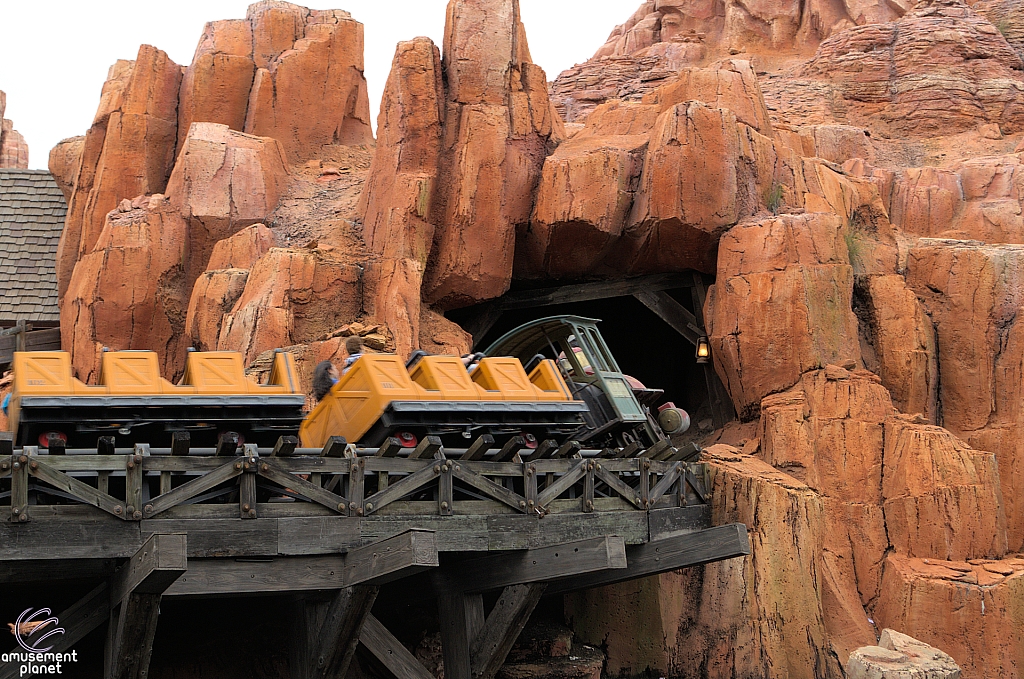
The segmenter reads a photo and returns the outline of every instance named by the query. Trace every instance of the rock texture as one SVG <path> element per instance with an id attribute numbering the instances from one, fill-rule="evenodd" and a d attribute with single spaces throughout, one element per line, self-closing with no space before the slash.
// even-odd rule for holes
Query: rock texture
<path id="1" fill-rule="evenodd" d="M 773 88 L 773 104 L 784 98 L 799 100 L 797 106 L 785 106 L 790 114 L 805 114 L 786 119 L 795 124 L 846 120 L 890 134 L 908 136 L 956 133 L 987 123 L 997 123 L 1006 133 L 1024 130 L 1024 88 L 1021 84 L 1024 63 L 997 28 L 961 0 L 923 0 L 897 22 L 864 25 L 835 35 L 822 43 L 813 59 L 800 70 L 796 78 Z M 808 110 L 819 110 L 826 115 L 806 117 Z"/>
<path id="2" fill-rule="evenodd" d="M 6 106 L 6 94 L 0 90 L 0 168 L 27 169 L 29 160 L 29 151 L 28 146 L 23 136 L 13 128 L 13 121 L 4 118 Z"/>
<path id="3" fill-rule="evenodd" d="M 815 214 L 799 216 L 786 216 L 732 228 L 723 238 L 719 250 L 718 281 L 709 293 L 706 317 L 716 367 L 728 388 L 738 413 L 755 411 L 764 396 L 795 384 L 803 373 L 830 364 L 861 360 L 857 339 L 857 320 L 851 309 L 853 278 L 841 220 L 831 215 Z"/>
<path id="4" fill-rule="evenodd" d="M 846 669 L 847 679 L 960 679 L 960 668 L 949 655 L 924 643 L 889 629 L 884 629 L 877 646 L 869 646 L 858 649 L 851 656 Z"/>
<path id="5" fill-rule="evenodd" d="M 879 624 L 905 633 L 948 653 L 962 669 L 962 677 L 985 679 L 1019 679 L 1024 667 L 1024 631 L 1021 604 L 1024 581 L 1024 561 L 1015 558 L 999 561 L 983 560 L 971 563 L 907 558 L 893 555 L 886 559 L 882 593 L 875 612 Z"/>
<path id="6" fill-rule="evenodd" d="M 66 201 L 70 201 L 74 189 L 77 171 L 80 164 L 85 142 L 85 136 L 79 136 L 62 140 L 51 150 L 48 161 L 48 168 L 64 195 Z"/>

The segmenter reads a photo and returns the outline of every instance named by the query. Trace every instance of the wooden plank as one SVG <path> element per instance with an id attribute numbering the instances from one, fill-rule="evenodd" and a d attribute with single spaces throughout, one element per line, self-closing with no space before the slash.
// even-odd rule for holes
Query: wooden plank
<path id="1" fill-rule="evenodd" d="M 348 445 L 346 439 L 340 436 L 331 436 L 320 452 L 320 457 L 331 458 L 343 458 L 347 457 L 347 451 Z"/>
<path id="2" fill-rule="evenodd" d="M 133 455 L 129 456 L 126 465 L 126 484 L 125 519 L 139 520 L 143 518 L 142 496 L 143 472 L 143 458 L 149 456 L 149 447 L 144 444 L 136 444 Z"/>
<path id="3" fill-rule="evenodd" d="M 547 594 L 558 594 L 597 587 L 683 568 L 750 554 L 750 544 L 746 528 L 743 524 L 730 524 L 652 541 L 646 544 L 630 547 L 626 550 L 627 567 L 623 569 L 589 573 L 553 583 L 548 588 Z"/>
<path id="4" fill-rule="evenodd" d="M 441 461 L 435 461 L 435 463 L 427 466 L 395 483 L 389 484 L 387 488 L 368 497 L 365 501 L 365 510 L 367 514 L 378 511 L 389 504 L 399 500 L 406 495 L 413 492 L 430 483 L 440 475 Z"/>
<path id="5" fill-rule="evenodd" d="M 585 475 L 587 464 L 586 462 L 580 461 L 568 472 L 564 474 L 553 484 L 548 485 L 538 496 L 538 506 L 545 507 L 552 501 L 571 487 Z"/>
<path id="6" fill-rule="evenodd" d="M 332 601 L 323 624 L 320 628 L 309 674 L 313 677 L 325 679 L 344 679 L 347 673 L 367 619 L 379 592 L 379 587 L 374 585 L 358 585 L 340 590 Z"/>
<path id="7" fill-rule="evenodd" d="M 223 432 L 219 438 L 215 454 L 218 456 L 235 456 L 240 442 L 240 436 L 234 432 Z"/>
<path id="8" fill-rule="evenodd" d="M 10 521 L 23 523 L 29 521 L 28 506 L 28 454 L 23 454 L 11 457 L 11 490 Z"/>
<path id="9" fill-rule="evenodd" d="M 513 585 L 504 589 L 482 629 L 474 636 L 470 647 L 471 663 L 473 677 L 477 679 L 492 679 L 504 663 L 510 650 L 518 638 L 540 600 L 547 585 L 542 583 L 523 585 Z"/>
<path id="10" fill-rule="evenodd" d="M 186 431 L 177 431 L 172 433 L 171 454 L 175 456 L 188 456 L 191 442 L 190 432 Z"/>
<path id="11" fill-rule="evenodd" d="M 256 521 L 244 521 L 238 518 L 236 509 L 225 504 L 223 508 L 232 514 L 231 518 L 213 519 L 177 519 L 161 518 L 143 521 L 141 527 L 143 537 L 156 533 L 187 533 L 187 555 L 190 559 L 218 557 L 247 557 L 279 554 L 279 520 L 262 516 Z M 332 552 L 337 553 L 342 550 L 326 548 L 318 553 Z"/>
<path id="12" fill-rule="evenodd" d="M 187 570 L 187 552 L 185 535 L 154 534 L 150 536 L 132 558 L 113 575 L 110 584 L 110 597 L 112 607 L 121 604 L 131 593 L 152 594 L 160 594 L 183 573 Z"/>
<path id="13" fill-rule="evenodd" d="M 388 458 L 395 458 L 402 448 L 401 441 L 395 437 L 388 437 L 385 441 L 378 449 L 375 454 L 377 457 Z"/>
<path id="14" fill-rule="evenodd" d="M 191 559 L 188 571 L 167 590 L 167 596 L 193 596 L 214 594 L 301 591 L 324 589 L 338 589 L 362 584 L 379 585 L 438 566 L 436 539 L 430 531 L 409 531 L 392 538 L 356 549 L 344 555 L 284 557 L 245 561 L 217 559 Z"/>
<path id="15" fill-rule="evenodd" d="M 607 485 L 621 497 L 632 505 L 638 508 L 641 508 L 641 499 L 636 490 L 630 486 L 617 475 L 605 469 L 602 463 L 598 463 L 595 472 L 596 477 Z"/>
<path id="16" fill-rule="evenodd" d="M 548 457 L 559 448 L 557 441 L 550 439 L 546 439 L 539 444 L 525 459 L 526 462 L 531 462 Z"/>
<path id="17" fill-rule="evenodd" d="M 609 569 L 625 569 L 627 565 L 624 540 L 617 536 L 606 536 L 586 540 L 533 549 L 468 559 L 458 564 L 456 573 L 449 574 L 451 580 L 465 591 L 478 592 L 502 588 L 512 585 L 547 581 Z"/>
<path id="18" fill-rule="evenodd" d="M 370 613 L 365 619 L 358 641 L 383 664 L 396 679 L 434 679 L 434 677 L 410 651 L 390 633 L 384 625 Z"/>

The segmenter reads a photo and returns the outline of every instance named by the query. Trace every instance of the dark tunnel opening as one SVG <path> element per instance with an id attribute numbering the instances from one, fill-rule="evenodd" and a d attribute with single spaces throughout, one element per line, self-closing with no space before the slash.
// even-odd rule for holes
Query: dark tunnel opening
<path id="1" fill-rule="evenodd" d="M 697 434 L 699 429 L 706 433 L 712 429 L 712 417 L 704 365 L 696 363 L 695 347 L 646 306 L 631 295 L 597 300 L 576 302 L 505 311 L 476 344 L 477 350 L 484 350 L 504 334 L 527 322 L 550 316 L 573 315 L 599 319 L 598 327 L 623 372 L 643 382 L 646 387 L 664 389 L 665 396 L 657 405 L 670 401 L 689 412 L 692 421 L 691 434 Z M 672 297 L 692 313 L 694 309 L 689 289 L 668 291 Z M 453 321 L 460 322 L 472 315 L 470 309 L 449 313 Z"/>

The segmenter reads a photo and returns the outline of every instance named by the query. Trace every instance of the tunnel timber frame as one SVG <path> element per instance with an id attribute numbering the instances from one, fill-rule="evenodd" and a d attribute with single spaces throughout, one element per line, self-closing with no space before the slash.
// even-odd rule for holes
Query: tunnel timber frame
<path id="1" fill-rule="evenodd" d="M 461 324 L 473 336 L 474 351 L 505 311 L 516 310 L 621 297 L 633 297 L 654 313 L 684 339 L 696 348 L 700 338 L 707 336 L 703 315 L 703 310 L 707 295 L 707 283 L 703 274 L 694 270 L 684 273 L 659 274 L 608 281 L 590 282 L 510 292 L 494 300 L 480 304 L 470 310 L 468 319 Z M 703 365 L 713 426 L 717 430 L 736 417 L 729 394 L 711 364 L 707 363 Z M 672 290 L 689 290 L 695 312 L 692 313 L 668 293 Z"/>
<path id="2" fill-rule="evenodd" d="M 579 444 L 544 442 L 534 449 L 513 445 L 488 453 L 487 435 L 461 450 L 446 450 L 435 437 L 427 437 L 414 449 L 403 449 L 393 437 L 378 449 L 359 449 L 335 437 L 322 449 L 300 449 L 295 438 L 282 437 L 274 448 L 189 449 L 187 441 L 159 451 L 140 444 L 128 449 L 65 450 L 62 455 L 0 439 L 0 506 L 7 505 L 7 521 L 0 521 L 0 581 L 10 584 L 93 577 L 102 582 L 58 617 L 65 631 L 53 652 L 67 651 L 90 632 L 107 624 L 104 676 L 111 679 L 140 679 L 147 676 L 161 598 L 282 594 L 293 596 L 290 672 L 293 679 L 344 678 L 359 643 L 396 677 L 426 679 L 432 676 L 370 611 L 383 586 L 409 601 L 436 599 L 446 671 L 451 679 L 489 679 L 496 674 L 542 596 L 560 594 L 749 554 L 750 542 L 742 523 L 712 527 L 706 465 L 684 460 L 670 445 L 655 446 L 631 458 L 608 458 L 609 451 L 580 450 Z M 497 604 L 486 613 L 483 592 L 499 592 Z M 17 676 L 16 665 L 0 666 L 0 679 Z"/>

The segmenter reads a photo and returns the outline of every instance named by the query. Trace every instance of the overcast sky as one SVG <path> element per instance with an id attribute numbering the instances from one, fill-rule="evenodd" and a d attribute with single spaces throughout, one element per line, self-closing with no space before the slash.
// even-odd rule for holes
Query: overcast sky
<path id="1" fill-rule="evenodd" d="M 206 21 L 244 17 L 248 3 L 244 0 L 62 0 L 46 2 L 23 0 L 0 0 L 0 90 L 7 92 L 7 116 L 27 139 L 30 149 L 30 167 L 45 169 L 50 148 L 63 138 L 83 134 L 90 125 L 109 66 L 118 59 L 134 59 L 140 44 L 151 44 L 167 52 L 172 59 L 183 65 L 189 64 Z M 624 22 L 640 4 L 640 0 L 520 0 L 534 61 L 542 66 L 552 80 L 559 72 L 590 57 L 617 24 Z M 447 0 L 311 0 L 302 4 L 318 9 L 343 8 L 365 25 L 367 78 L 374 121 L 397 42 L 425 34 L 441 46 Z"/>

